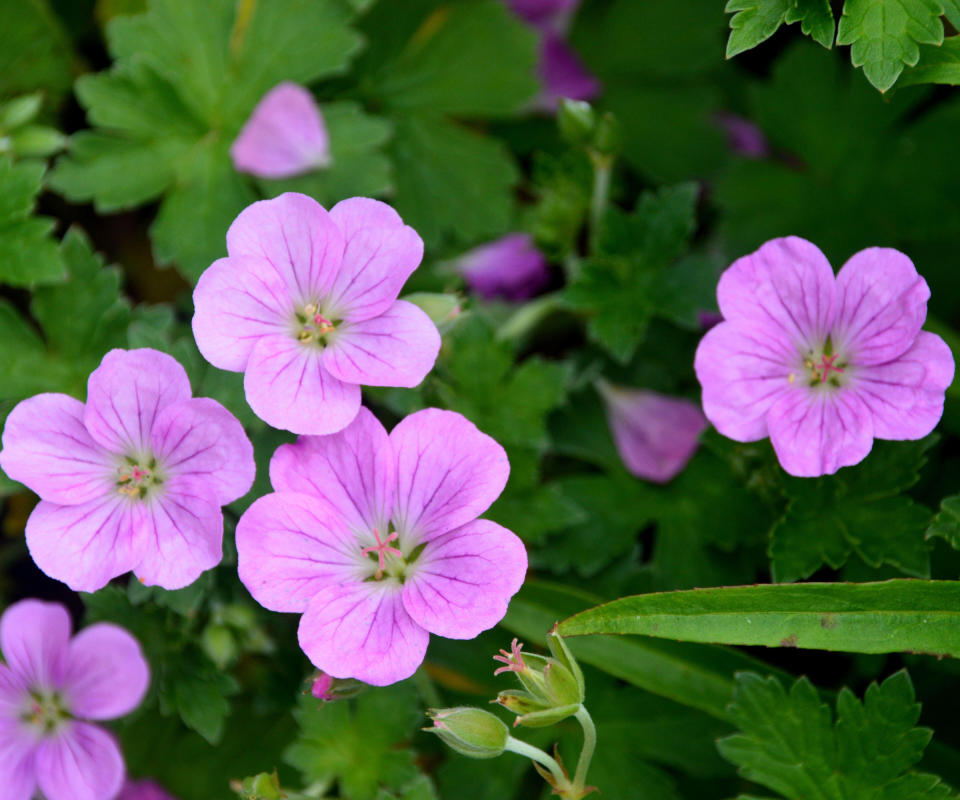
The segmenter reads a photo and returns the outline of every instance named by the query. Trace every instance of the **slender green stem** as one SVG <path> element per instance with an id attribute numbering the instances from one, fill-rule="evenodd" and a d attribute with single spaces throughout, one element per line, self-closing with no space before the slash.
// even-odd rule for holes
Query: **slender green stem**
<path id="1" fill-rule="evenodd" d="M 556 782 L 556 788 L 563 790 L 569 786 L 569 781 L 558 763 L 544 751 L 519 739 L 508 737 L 505 750 L 527 757 L 539 763 L 548 769 Z"/>
<path id="2" fill-rule="evenodd" d="M 421 665 L 416 671 L 413 676 L 414 682 L 423 700 L 428 707 L 437 708 L 443 706 L 443 701 L 433 681 L 430 677 L 425 668 Z"/>
<path id="3" fill-rule="evenodd" d="M 577 765 L 574 780 L 575 795 L 579 797 L 585 786 L 587 773 L 594 753 L 596 742 L 596 729 L 591 717 L 586 708 L 582 704 L 575 715 L 583 730 L 584 736 L 584 742 Z"/>
<path id="4" fill-rule="evenodd" d="M 594 155 L 592 159 L 594 170 L 593 192 L 591 201 L 590 232 L 591 250 L 595 246 L 600 224 L 608 203 L 612 170 L 612 158 L 605 156 Z"/>

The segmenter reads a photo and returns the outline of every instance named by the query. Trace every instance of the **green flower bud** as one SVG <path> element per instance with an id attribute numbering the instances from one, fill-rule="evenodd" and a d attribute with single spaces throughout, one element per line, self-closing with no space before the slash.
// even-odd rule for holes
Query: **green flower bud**
<path id="1" fill-rule="evenodd" d="M 543 674 L 546 691 L 552 706 L 579 705 L 584 699 L 581 688 L 570 671 L 559 661 L 551 660 L 544 669 Z"/>
<path id="2" fill-rule="evenodd" d="M 580 703 L 567 705 L 557 706 L 538 711 L 531 712 L 518 717 L 514 722 L 514 726 L 522 726 L 534 728 L 553 725 L 575 714 L 580 709 Z"/>
<path id="3" fill-rule="evenodd" d="M 617 154 L 622 146 L 623 138 L 622 127 L 617 118 L 607 111 L 598 121 L 593 141 L 593 150 L 601 156 L 609 157 Z"/>
<path id="4" fill-rule="evenodd" d="M 245 778 L 239 787 L 234 786 L 234 791 L 238 792 L 245 800 L 281 800 L 287 796 L 281 790 L 276 772 L 271 774 L 263 772 L 255 776 Z"/>
<path id="5" fill-rule="evenodd" d="M 500 705 L 518 715 L 536 712 L 549 707 L 529 693 L 524 691 L 510 690 L 506 690 L 499 693 L 495 701 L 491 701 Z"/>
<path id="6" fill-rule="evenodd" d="M 582 703 L 585 696 L 585 681 L 582 671 L 564 639 L 558 632 L 558 625 L 555 624 L 547 636 L 547 643 L 550 650 L 556 660 L 569 670 L 579 688 L 580 699 Z"/>
<path id="7" fill-rule="evenodd" d="M 457 707 L 448 709 L 428 711 L 435 727 L 423 729 L 438 735 L 446 744 L 459 753 L 469 757 L 481 759 L 497 757 L 504 752 L 509 736 L 508 728 L 500 719 L 491 713 L 478 708 L 466 707 Z"/>
<path id="8" fill-rule="evenodd" d="M 583 145 L 588 143 L 594 135 L 597 122 L 596 115 L 590 104 L 584 101 L 564 98 L 560 102 L 557 114 L 557 121 L 559 130 L 563 138 L 572 145 Z"/>
<path id="9" fill-rule="evenodd" d="M 239 653 L 236 641 L 230 630 L 223 625 L 211 624 L 204 629 L 201 639 L 201 645 L 203 649 L 213 662 L 221 669 L 233 662 Z"/>

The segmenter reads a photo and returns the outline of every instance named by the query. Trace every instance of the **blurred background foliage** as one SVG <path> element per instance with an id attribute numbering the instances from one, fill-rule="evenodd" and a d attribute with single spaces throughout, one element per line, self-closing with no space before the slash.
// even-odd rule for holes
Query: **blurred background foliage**
<path id="1" fill-rule="evenodd" d="M 490 656 L 515 633 L 536 645 L 551 623 L 600 600 L 647 591 L 811 578 L 865 580 L 896 576 L 958 577 L 960 401 L 951 389 L 939 434 L 913 444 L 880 444 L 862 465 L 816 481 L 785 479 L 767 442 L 741 446 L 709 432 L 685 472 L 663 487 L 634 478 L 617 456 L 595 379 L 697 399 L 692 357 L 722 268 L 770 238 L 794 233 L 818 243 L 836 267 L 861 247 L 891 245 L 908 253 L 932 287 L 929 327 L 957 344 L 960 97 L 948 86 L 922 84 L 923 73 L 879 93 L 845 47 L 823 48 L 795 24 L 770 35 L 804 0 L 730 3 L 752 25 L 725 59 L 730 20 L 717 0 L 585 0 L 570 24 L 569 41 L 603 88 L 594 105 L 620 132 L 605 154 L 614 160 L 609 207 L 590 225 L 595 166 L 589 149 L 560 135 L 554 114 L 537 110 L 537 37 L 498 0 L 0 0 L 0 419 L 22 398 L 48 390 L 84 397 L 87 376 L 110 347 L 157 347 L 182 360 L 198 394 L 214 396 L 239 416 L 254 442 L 260 469 L 255 489 L 229 509 L 223 564 L 183 591 L 167 592 L 121 581 L 80 598 L 38 573 L 26 553 L 22 530 L 35 498 L 2 475 L 1 604 L 29 595 L 63 599 L 83 621 L 114 620 L 140 637 L 155 673 L 149 701 L 118 728 L 132 776 L 154 777 L 183 800 L 236 798 L 229 781 L 277 768 L 279 784 L 310 797 L 500 800 L 537 797 L 542 785 L 525 761 L 508 755 L 494 764 L 455 757 L 418 731 L 425 706 L 481 702 L 497 693 Z M 325 706 L 304 693 L 311 666 L 296 646 L 295 619 L 260 610 L 237 581 L 232 536 L 238 513 L 269 488 L 265 465 L 277 445 L 291 438 L 256 419 L 244 401 L 241 376 L 216 370 L 201 359 L 190 334 L 190 288 L 204 268 L 225 253 L 225 230 L 245 204 L 289 190 L 306 192 L 328 206 L 353 194 L 385 198 L 424 236 L 427 257 L 406 290 L 457 295 L 463 311 L 441 323 L 445 343 L 435 370 L 417 390 L 370 390 L 365 399 L 388 424 L 419 407 L 438 405 L 460 411 L 506 446 L 513 466 L 507 490 L 487 515 L 517 532 L 530 548 L 530 577 L 502 626 L 469 643 L 432 639 L 425 670 L 409 682 Z M 792 688 L 790 707 L 800 723 L 781 731 L 750 728 L 744 706 L 780 715 L 783 689 L 733 677 L 742 669 L 775 676 L 782 687 L 807 674 L 829 703 L 844 684 L 857 693 L 906 665 L 935 736 L 921 767 L 960 786 L 960 729 L 954 715 L 958 666 L 922 656 L 849 656 L 782 650 L 749 652 L 657 641 L 608 639 L 579 643 L 601 745 L 590 777 L 607 798 L 725 798 L 783 788 L 755 768 L 765 738 L 804 736 L 804 714 L 822 715 L 814 689 Z M 285 79 L 312 89 L 330 128 L 331 168 L 280 182 L 236 173 L 227 149 L 262 94 Z M 468 249 L 513 231 L 530 232 L 553 266 L 548 293 L 526 305 L 481 301 L 468 294 L 450 261 Z M 950 789 L 910 781 L 893 787 L 859 785 L 863 798 L 949 797 Z M 909 731 L 916 722 L 913 687 L 883 683 L 887 711 Z M 954 4 L 917 0 L 941 23 L 948 44 L 925 60 L 949 62 Z M 730 114 L 755 124 L 763 146 L 746 153 L 722 122 Z M 545 747 L 558 735 L 564 753 L 572 732 L 562 725 L 530 737 Z M 837 707 L 839 731 L 858 713 L 849 698 Z M 923 743 L 897 764 L 907 771 L 920 756 Z"/>

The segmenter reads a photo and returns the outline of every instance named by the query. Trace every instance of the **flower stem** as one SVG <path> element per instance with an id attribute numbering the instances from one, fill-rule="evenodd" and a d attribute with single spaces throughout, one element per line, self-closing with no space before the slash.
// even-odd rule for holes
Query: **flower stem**
<path id="1" fill-rule="evenodd" d="M 437 708 L 443 705 L 443 701 L 433 681 L 422 664 L 415 672 L 413 677 L 414 683 L 424 702 L 427 706 Z"/>
<path id="2" fill-rule="evenodd" d="M 521 740 L 509 736 L 505 749 L 528 758 L 541 764 L 549 770 L 555 781 L 555 788 L 562 792 L 569 788 L 569 781 L 562 769 L 555 759 L 542 750 Z"/>
<path id="3" fill-rule="evenodd" d="M 591 202 L 590 227 L 590 238 L 591 250 L 595 250 L 600 223 L 608 205 L 612 167 L 612 158 L 595 154 L 591 158 L 594 168 L 593 192 Z"/>
<path id="4" fill-rule="evenodd" d="M 584 736 L 584 742 L 577 765 L 573 783 L 576 797 L 582 796 L 588 770 L 594 753 L 596 742 L 596 729 L 591 717 L 586 708 L 581 704 L 575 715 L 583 730 Z"/>

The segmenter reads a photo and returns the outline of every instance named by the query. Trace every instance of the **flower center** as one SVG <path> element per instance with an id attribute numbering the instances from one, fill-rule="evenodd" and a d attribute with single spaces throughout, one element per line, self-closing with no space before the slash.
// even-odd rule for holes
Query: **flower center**
<path id="1" fill-rule="evenodd" d="M 416 561 L 423 549 L 423 545 L 416 546 L 409 554 L 405 554 L 400 547 L 391 546 L 391 542 L 399 543 L 399 533 L 395 531 L 390 531 L 386 537 L 382 539 L 378 529 L 373 529 L 372 534 L 377 544 L 361 548 L 361 554 L 376 563 L 376 571 L 366 579 L 379 581 L 385 578 L 394 578 L 403 583 L 407 574 L 407 568 Z"/>
<path id="2" fill-rule="evenodd" d="M 152 456 L 141 458 L 133 456 L 127 456 L 124 463 L 117 468 L 117 477 L 116 486 L 119 493 L 134 499 L 144 499 L 153 488 L 157 487 L 163 483 L 162 479 L 158 472 L 156 459 Z"/>
<path id="3" fill-rule="evenodd" d="M 325 337 L 336 329 L 336 322 L 328 319 L 321 313 L 317 303 L 309 303 L 296 313 L 296 337 L 301 343 L 308 344 L 313 343 L 322 348 L 325 344 Z"/>
<path id="4" fill-rule="evenodd" d="M 21 714 L 21 720 L 39 733 L 46 735 L 53 733 L 72 717 L 65 704 L 63 697 L 57 692 L 37 690 L 30 690 L 30 702 Z"/>
<path id="5" fill-rule="evenodd" d="M 806 373 L 806 384 L 811 387 L 828 385 L 838 387 L 843 385 L 843 377 L 846 372 L 848 365 L 847 361 L 841 359 L 841 354 L 832 352 L 832 344 L 829 337 L 822 350 L 816 351 L 812 349 L 802 354 L 803 364 L 803 369 Z M 799 376 L 794 371 L 788 375 L 788 383 L 795 383 Z"/>

